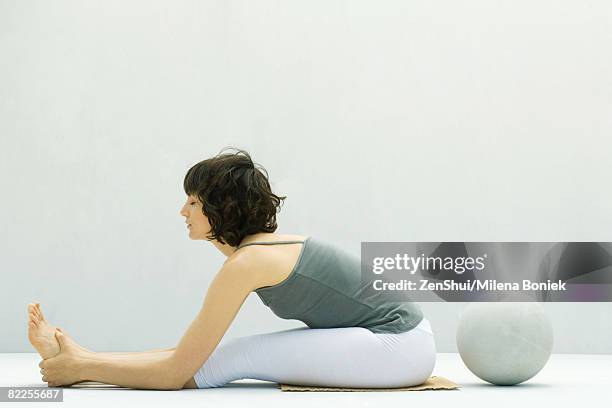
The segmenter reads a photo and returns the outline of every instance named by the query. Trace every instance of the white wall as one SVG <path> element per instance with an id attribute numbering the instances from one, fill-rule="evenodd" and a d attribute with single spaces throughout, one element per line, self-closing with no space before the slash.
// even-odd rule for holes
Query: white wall
<path id="1" fill-rule="evenodd" d="M 0 352 L 32 352 L 26 336 L 26 304 L 40 300 L 48 317 L 92 350 L 138 350 L 175 345 L 201 306 L 206 289 L 224 258 L 212 245 L 190 240 L 179 210 L 184 200 L 182 181 L 188 167 L 230 145 L 245 148 L 269 171 L 274 190 L 289 197 L 279 216 L 280 232 L 315 235 L 358 254 L 361 241 L 611 241 L 612 63 L 612 4 L 607 1 L 269 1 L 0 1 L 0 230 Z M 612 303 L 547 303 L 545 307 L 554 323 L 556 353 L 612 353 Z M 224 339 L 294 327 L 302 323 L 277 319 L 253 293 Z M 456 351 L 454 334 L 463 303 L 420 303 L 433 325 L 439 352 Z"/>

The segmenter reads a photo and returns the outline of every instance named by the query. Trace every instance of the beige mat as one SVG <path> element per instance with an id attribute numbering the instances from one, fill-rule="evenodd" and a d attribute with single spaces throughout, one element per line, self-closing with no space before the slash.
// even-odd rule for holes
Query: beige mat
<path id="1" fill-rule="evenodd" d="M 296 392 L 313 391 L 321 392 L 338 391 L 360 391 L 364 392 L 373 391 L 410 391 L 433 390 L 451 390 L 460 388 L 458 385 L 447 379 L 439 376 L 432 376 L 424 383 L 416 386 L 393 388 L 351 388 L 329 387 L 307 386 L 297 385 L 279 384 L 281 391 L 292 391 Z"/>
<path id="2" fill-rule="evenodd" d="M 297 385 L 279 384 L 281 391 L 300 392 L 314 391 L 319 392 L 349 392 L 388 391 L 411 391 L 434 390 L 451 390 L 460 388 L 457 384 L 443 377 L 437 376 L 431 376 L 425 383 L 409 387 L 387 388 L 352 388 L 330 387 L 307 386 Z M 101 389 L 115 388 L 113 389 L 128 389 L 116 385 L 106 384 L 98 382 L 86 381 L 71 386 L 74 388 Z"/>

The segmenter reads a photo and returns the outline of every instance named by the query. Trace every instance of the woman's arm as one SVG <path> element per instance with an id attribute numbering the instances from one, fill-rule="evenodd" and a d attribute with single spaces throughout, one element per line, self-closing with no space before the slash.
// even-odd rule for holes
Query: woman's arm
<path id="1" fill-rule="evenodd" d="M 159 359 L 170 356 L 175 349 L 161 349 L 159 350 L 155 350 L 140 352 L 90 352 L 86 359 L 92 360 L 105 361 L 105 360 L 116 359 L 127 361 L 137 361 L 144 360 Z"/>
<path id="2" fill-rule="evenodd" d="M 226 262 L 215 277 L 206 295 L 203 307 L 182 338 L 175 350 L 171 352 L 136 356 L 113 356 L 97 354 L 87 355 L 79 359 L 78 375 L 81 381 L 94 381 L 131 388 L 146 389 L 175 390 L 181 389 L 184 385 L 206 361 L 220 341 L 238 312 L 244 301 L 253 290 L 258 287 L 257 275 L 250 265 L 246 271 L 244 262 Z"/>
<path id="3" fill-rule="evenodd" d="M 78 369 L 80 381 L 94 381 L 129 388 L 146 389 L 169 390 L 177 389 L 168 371 L 172 351 L 138 356 L 105 356 L 100 353 L 79 358 Z"/>
<path id="4" fill-rule="evenodd" d="M 99 361 L 105 361 L 105 358 L 111 358 L 122 359 L 125 361 L 134 361 L 152 359 L 158 358 L 162 359 L 170 357 L 175 348 L 170 349 L 164 349 L 141 352 L 132 352 L 102 353 L 94 353 L 93 360 L 97 359 Z M 183 384 L 182 388 L 197 388 L 197 385 L 191 377 L 188 383 Z M 82 382 L 86 382 L 86 380 L 81 381 Z"/>

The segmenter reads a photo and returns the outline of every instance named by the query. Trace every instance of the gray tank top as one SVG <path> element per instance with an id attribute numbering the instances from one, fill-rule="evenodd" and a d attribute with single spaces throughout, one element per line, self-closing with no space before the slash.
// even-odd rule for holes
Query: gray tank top
<path id="1" fill-rule="evenodd" d="M 424 316 L 419 306 L 408 299 L 404 301 L 390 300 L 386 291 L 374 291 L 369 288 L 371 284 L 362 281 L 360 259 L 328 243 L 309 237 L 301 241 L 254 242 L 241 245 L 236 250 L 249 245 L 268 245 L 302 243 L 302 248 L 295 266 L 289 276 L 281 283 L 256 289 L 255 291 L 262 301 L 267 306 L 279 317 L 285 319 L 298 319 L 311 328 L 364 327 L 375 333 L 401 333 L 411 330 L 419 324 Z"/>

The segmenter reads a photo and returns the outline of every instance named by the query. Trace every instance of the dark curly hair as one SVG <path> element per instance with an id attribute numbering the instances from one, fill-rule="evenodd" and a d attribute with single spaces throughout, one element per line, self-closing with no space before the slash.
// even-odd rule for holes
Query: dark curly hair
<path id="1" fill-rule="evenodd" d="M 268 173 L 264 168 L 253 162 L 248 152 L 232 147 L 226 147 L 217 155 L 196 164 L 189 169 L 184 180 L 184 190 L 187 195 L 193 195 L 198 197 L 203 206 L 203 212 L 208 218 L 211 228 L 211 234 L 208 239 L 216 239 L 222 244 L 226 243 L 233 247 L 238 246 L 245 236 L 261 232 L 273 232 L 277 229 L 276 214 L 286 196 L 280 197 L 272 193 L 268 178 Z M 228 149 L 237 151 L 234 153 L 222 153 Z"/>

